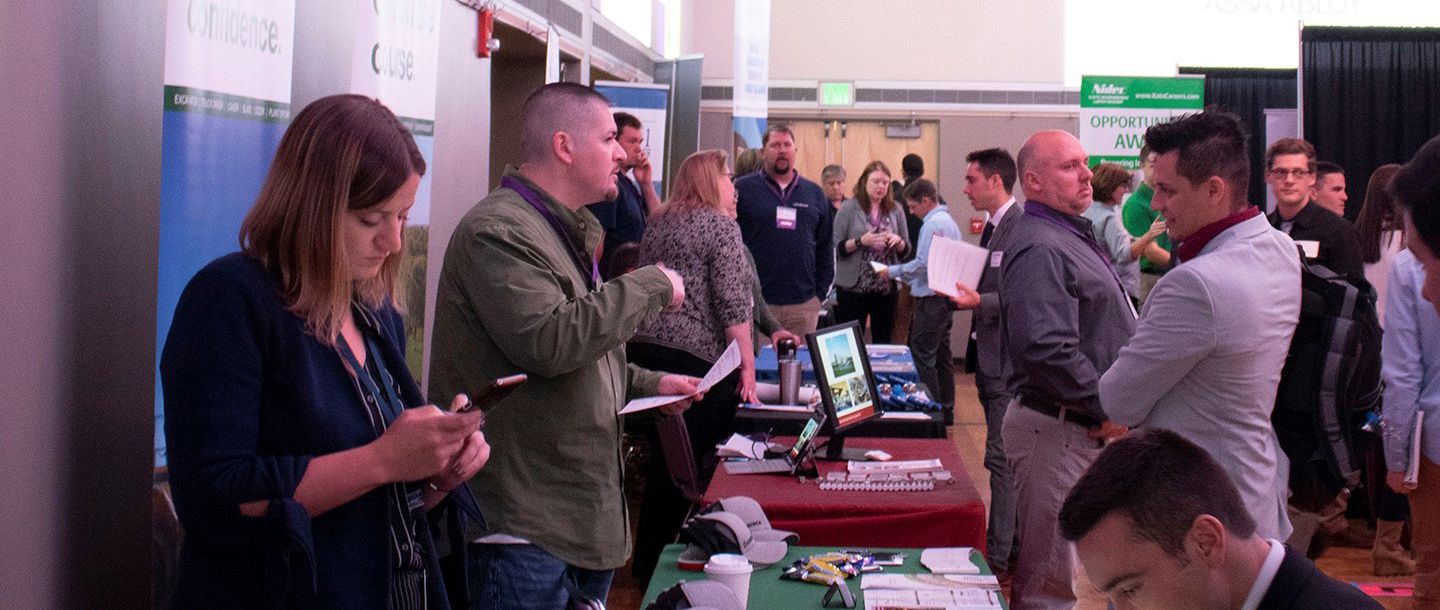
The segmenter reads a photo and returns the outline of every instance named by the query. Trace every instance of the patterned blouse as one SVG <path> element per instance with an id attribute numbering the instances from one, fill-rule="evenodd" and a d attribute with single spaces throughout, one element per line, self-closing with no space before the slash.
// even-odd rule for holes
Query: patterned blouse
<path id="1" fill-rule="evenodd" d="M 640 245 L 640 262 L 641 266 L 662 262 L 683 277 L 686 299 L 677 311 L 666 310 L 644 319 L 633 340 L 679 349 L 709 362 L 717 360 L 729 343 L 724 330 L 730 326 L 750 322 L 753 303 L 752 283 L 755 279 L 736 221 L 711 208 L 667 210 L 651 217 Z"/>

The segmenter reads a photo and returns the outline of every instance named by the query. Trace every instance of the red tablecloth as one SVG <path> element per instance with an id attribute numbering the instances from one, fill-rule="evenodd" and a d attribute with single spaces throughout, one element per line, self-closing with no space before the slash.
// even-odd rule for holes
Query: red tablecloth
<path id="1" fill-rule="evenodd" d="M 890 492 L 856 491 L 823 491 L 812 481 L 803 484 L 794 477 L 762 474 L 730 475 L 720 466 L 704 496 L 705 503 L 732 496 L 750 496 L 762 506 L 773 527 L 798 533 L 803 546 L 879 547 L 939 547 L 968 546 L 983 550 L 986 531 L 986 511 L 952 441 L 945 439 L 858 438 L 851 441 L 868 449 L 882 449 L 898 460 L 939 458 L 954 477 L 955 483 L 938 483 L 934 491 Z M 846 463 L 820 461 L 820 473 L 846 469 Z"/>

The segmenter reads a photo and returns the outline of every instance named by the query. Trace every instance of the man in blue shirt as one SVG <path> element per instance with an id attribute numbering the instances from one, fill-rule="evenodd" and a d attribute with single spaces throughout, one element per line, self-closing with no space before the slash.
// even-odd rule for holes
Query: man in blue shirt
<path id="1" fill-rule="evenodd" d="M 612 269 L 611 257 L 623 244 L 640 242 L 646 227 L 646 217 L 660 208 L 661 203 L 652 181 L 652 166 L 644 145 L 646 132 L 638 118 L 626 112 L 616 112 L 613 116 L 616 124 L 617 138 L 626 155 L 620 174 L 616 176 L 617 196 L 611 200 L 591 204 L 586 207 L 596 216 L 605 231 L 603 249 L 599 264 L 605 281 L 623 273 L 624 269 Z M 633 173 L 633 178 L 627 177 L 626 173 Z"/>
<path id="2" fill-rule="evenodd" d="M 763 136 L 763 170 L 740 178 L 736 182 L 738 222 L 744 241 L 754 258 L 765 301 L 774 316 L 786 330 L 800 335 L 815 332 L 820 304 L 826 295 L 834 278 L 834 254 L 832 250 L 832 223 L 830 205 L 819 185 L 800 176 L 794 166 L 796 151 L 793 132 L 785 123 L 770 123 Z"/>
<path id="3" fill-rule="evenodd" d="M 878 273 L 883 278 L 893 278 L 907 283 L 915 300 L 914 311 L 909 334 L 909 344 L 921 381 L 927 386 L 935 401 L 941 403 L 946 410 L 954 408 L 954 379 L 950 341 L 952 307 L 948 297 L 936 293 L 928 284 L 928 261 L 931 246 L 936 236 L 957 240 L 962 239 L 959 229 L 946 206 L 939 205 L 937 191 L 933 182 L 923 178 L 912 181 L 905 187 L 903 195 L 908 202 L 910 211 L 924 220 L 918 234 L 918 244 L 914 258 L 902 264 L 890 265 Z"/>

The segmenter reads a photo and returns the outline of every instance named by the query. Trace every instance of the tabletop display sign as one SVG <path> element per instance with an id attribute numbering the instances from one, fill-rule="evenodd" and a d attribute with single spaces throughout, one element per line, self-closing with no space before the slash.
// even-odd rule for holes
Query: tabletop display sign
<path id="1" fill-rule="evenodd" d="M 1133 170 L 1139 167 L 1138 154 L 1144 142 L 1145 131 L 1152 125 L 1167 122 L 1184 115 L 1203 110 L 1204 76 L 1193 76 L 1172 77 L 1082 76 L 1080 103 L 1079 139 L 1089 156 L 1091 166 L 1104 162 L 1116 163 Z"/>
<path id="2" fill-rule="evenodd" d="M 236 250 L 240 224 L 257 196 L 291 114 L 291 81 L 293 58 L 295 0 L 239 0 L 223 3 L 169 0 L 166 14 L 157 300 L 157 347 L 162 348 L 181 293 L 190 278 L 211 260 Z M 158 467 L 166 464 L 162 387 L 157 373 L 155 414 L 156 432 L 155 462 Z M 157 369 L 161 349 L 156 349 Z"/>
<path id="3" fill-rule="evenodd" d="M 439 49 L 438 29 L 441 7 L 440 0 L 355 0 L 358 4 L 356 30 L 351 65 L 351 92 L 378 99 L 394 113 L 411 133 L 427 165 L 405 228 L 405 247 L 400 274 L 401 291 L 405 309 L 406 363 L 418 375 L 423 369 L 425 318 L 425 287 L 433 176 L 437 170 L 434 161 L 434 127 Z"/>

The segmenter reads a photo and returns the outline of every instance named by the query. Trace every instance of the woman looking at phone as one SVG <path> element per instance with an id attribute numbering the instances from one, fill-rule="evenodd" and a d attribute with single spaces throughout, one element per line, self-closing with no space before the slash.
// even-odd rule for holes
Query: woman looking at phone
<path id="1" fill-rule="evenodd" d="M 406 365 L 403 323 L 395 302 L 405 222 L 426 165 L 410 134 L 380 102 L 352 94 L 322 98 L 299 112 L 283 137 L 263 186 L 239 231 L 241 251 L 213 261 L 193 277 L 180 298 L 161 358 L 168 460 L 176 509 L 185 532 L 175 594 L 177 607 L 448 608 L 425 512 L 445 501 L 475 506 L 463 484 L 485 464 L 490 450 L 480 430 L 481 412 L 449 413 L 425 403 Z M 452 411 L 469 401 L 457 395 Z"/>

